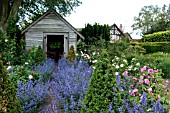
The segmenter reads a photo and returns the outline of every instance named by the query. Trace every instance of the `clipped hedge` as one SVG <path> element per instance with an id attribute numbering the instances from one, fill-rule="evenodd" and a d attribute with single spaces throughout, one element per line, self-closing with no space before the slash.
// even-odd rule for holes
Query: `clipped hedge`
<path id="1" fill-rule="evenodd" d="M 156 32 L 152 34 L 144 35 L 145 36 L 141 39 L 142 41 L 143 42 L 169 42 L 170 40 L 170 30 L 168 30 L 166 31 Z"/>
<path id="2" fill-rule="evenodd" d="M 170 42 L 143 42 L 139 43 L 133 42 L 131 43 L 134 47 L 134 45 L 138 45 L 144 48 L 145 50 L 146 48 L 146 54 L 158 52 L 170 53 Z"/>

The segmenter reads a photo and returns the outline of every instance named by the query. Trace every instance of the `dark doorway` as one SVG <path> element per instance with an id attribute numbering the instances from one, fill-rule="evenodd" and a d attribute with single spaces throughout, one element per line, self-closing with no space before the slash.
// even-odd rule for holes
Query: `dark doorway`
<path id="1" fill-rule="evenodd" d="M 55 62 L 59 62 L 57 61 L 63 56 L 64 50 L 64 35 L 47 35 L 47 58 L 51 58 L 55 60 Z"/>

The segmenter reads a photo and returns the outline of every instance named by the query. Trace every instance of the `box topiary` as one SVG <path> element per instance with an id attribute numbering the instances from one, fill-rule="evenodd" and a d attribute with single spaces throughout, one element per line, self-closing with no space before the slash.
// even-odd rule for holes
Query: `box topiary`
<path id="1" fill-rule="evenodd" d="M 103 113 L 107 113 L 108 111 L 108 107 L 110 103 L 114 101 L 114 102 L 119 103 L 116 105 L 122 105 L 123 103 L 119 94 L 121 93 L 115 93 L 119 90 L 115 87 L 114 87 L 116 83 L 116 76 L 114 75 L 115 71 L 111 63 L 108 58 L 109 58 L 109 55 L 106 50 L 102 50 L 101 54 L 99 55 L 96 63 L 94 67 L 92 68 L 94 68 L 92 76 L 90 80 L 90 84 L 89 85 L 88 90 L 83 101 L 81 112 L 82 113 L 99 113 L 101 110 Z M 113 88 L 115 88 L 114 92 L 113 89 Z"/>
<path id="2" fill-rule="evenodd" d="M 0 113 L 2 112 L 3 113 L 21 113 L 22 111 L 21 105 L 20 104 L 18 100 L 17 99 L 16 90 L 13 84 L 9 79 L 9 74 L 8 76 L 6 68 L 3 65 L 2 61 L 0 61 Z"/>
<path id="3" fill-rule="evenodd" d="M 74 62 L 74 61 L 76 57 L 75 51 L 74 50 L 74 46 L 72 44 L 69 50 L 68 55 L 67 54 L 66 59 L 70 61 L 70 62 Z"/>

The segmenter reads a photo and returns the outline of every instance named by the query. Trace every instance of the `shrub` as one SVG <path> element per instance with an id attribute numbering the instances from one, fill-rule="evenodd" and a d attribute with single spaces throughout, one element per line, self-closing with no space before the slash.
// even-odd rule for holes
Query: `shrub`
<path id="1" fill-rule="evenodd" d="M 147 100 L 147 95 L 148 94 L 144 93 L 143 92 L 140 104 L 136 104 L 135 102 L 130 102 L 130 101 L 126 99 L 124 100 L 124 104 L 121 105 L 123 106 L 120 106 L 117 108 L 120 113 L 125 113 L 123 112 L 130 113 L 137 113 L 135 112 L 140 113 L 145 113 L 149 112 L 158 113 L 164 113 L 164 108 L 158 101 L 154 103 L 153 101 L 152 103 L 152 107 L 150 107 L 152 108 L 148 107 Z M 114 113 L 114 110 L 112 110 L 113 104 L 114 103 L 111 103 L 108 108 L 108 112 L 110 113 Z"/>
<path id="2" fill-rule="evenodd" d="M 55 64 L 53 59 L 47 59 L 47 60 L 42 62 L 41 64 L 33 66 L 33 69 L 32 70 L 39 74 L 40 74 L 41 78 L 42 81 L 45 82 L 51 79 L 53 77 L 51 76 L 53 72 L 56 68 Z"/>
<path id="3" fill-rule="evenodd" d="M 3 65 L 2 61 L 0 61 L 0 112 L 4 113 L 8 112 L 9 113 L 21 113 L 22 111 L 21 105 L 20 104 L 18 100 L 17 101 L 16 89 L 13 84 L 9 79 L 9 74 L 8 76 L 7 71 Z"/>
<path id="4" fill-rule="evenodd" d="M 47 60 L 45 59 L 45 55 L 41 47 L 42 46 L 38 46 L 38 48 L 34 46 L 32 46 L 29 51 L 25 51 L 21 56 L 19 56 L 21 61 L 21 65 L 25 65 L 25 63 L 27 63 L 27 67 L 32 67 L 34 65 L 38 65 L 42 63 L 42 61 L 43 61 Z"/>
<path id="5" fill-rule="evenodd" d="M 81 60 L 76 63 L 77 64 L 68 61 L 67 62 L 65 58 L 63 58 L 59 60 L 57 69 L 55 71 L 53 74 L 52 89 L 57 100 L 59 104 L 57 107 L 60 109 L 64 109 L 64 112 L 68 113 L 79 113 L 82 103 L 82 101 L 85 95 L 85 93 L 87 90 L 88 85 L 91 75 L 92 70 L 90 66 L 89 66 L 87 62 Z"/>
<path id="6" fill-rule="evenodd" d="M 75 51 L 74 50 L 74 46 L 72 44 L 71 46 L 68 53 L 66 57 L 66 59 L 70 61 L 70 62 L 74 62 L 76 57 Z"/>
<path id="7" fill-rule="evenodd" d="M 40 74 L 35 72 L 36 71 L 33 71 L 23 66 L 15 66 L 14 65 L 13 70 L 14 71 L 10 72 L 10 79 L 14 84 L 17 88 L 17 86 L 19 81 L 21 81 L 25 83 L 29 81 L 30 79 L 34 80 L 38 80 L 40 78 Z M 8 67 L 10 67 L 9 65 Z"/>
<path id="8" fill-rule="evenodd" d="M 164 31 L 156 32 L 152 34 L 144 35 L 144 36 L 141 40 L 144 42 L 169 42 L 170 40 L 170 30 L 166 30 L 168 31 Z"/>
<path id="9" fill-rule="evenodd" d="M 50 94 L 48 88 L 50 87 L 50 83 L 49 81 L 45 83 L 44 84 L 41 79 L 34 81 L 31 81 L 31 80 L 26 83 L 23 83 L 21 80 L 18 84 L 17 93 L 17 97 L 23 107 L 23 112 L 26 113 L 37 113 L 38 109 L 43 102 L 45 102 L 45 97 L 46 99 L 49 94 Z"/>
<path id="10" fill-rule="evenodd" d="M 92 76 L 90 80 L 90 84 L 89 85 L 88 90 L 83 101 L 82 110 L 81 108 L 81 113 L 90 112 L 88 113 L 96 112 L 100 112 L 101 109 L 103 112 L 107 112 L 107 108 L 112 101 L 116 98 L 116 100 L 119 100 L 119 103 L 117 104 L 121 105 L 122 103 L 119 96 L 118 98 L 115 97 L 116 92 L 117 91 L 113 92 L 113 88 L 116 82 L 115 78 L 116 76 L 114 75 L 115 71 L 113 68 L 113 67 L 108 58 L 109 56 L 106 50 L 102 50 L 102 51 L 99 58 L 95 60 L 97 60 L 97 61 L 94 66 L 94 68 Z"/>
<path id="11" fill-rule="evenodd" d="M 160 52 L 169 53 L 170 51 L 170 43 L 168 42 L 142 42 L 140 43 L 130 43 L 133 45 L 138 45 L 144 48 L 145 50 L 146 48 L 146 52 L 147 54 L 151 53 Z"/>

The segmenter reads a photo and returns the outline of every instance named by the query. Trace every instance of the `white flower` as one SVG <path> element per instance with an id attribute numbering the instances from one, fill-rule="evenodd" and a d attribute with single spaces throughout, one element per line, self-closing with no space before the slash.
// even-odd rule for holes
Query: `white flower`
<path id="1" fill-rule="evenodd" d="M 124 67 L 124 64 L 121 64 L 120 67 Z"/>
<path id="2" fill-rule="evenodd" d="M 128 68 L 129 72 L 130 71 L 132 70 L 132 66 L 131 64 Z"/>
<path id="3" fill-rule="evenodd" d="M 97 61 L 98 60 L 93 60 L 92 63 L 96 63 Z"/>
<path id="4" fill-rule="evenodd" d="M 136 60 L 134 59 L 136 58 L 132 58 L 132 61 Z"/>
<path id="5" fill-rule="evenodd" d="M 25 65 L 28 65 L 28 62 L 25 62 Z"/>
<path id="6" fill-rule="evenodd" d="M 119 57 L 116 57 L 117 62 L 119 59 Z"/>
<path id="7" fill-rule="evenodd" d="M 112 65 L 113 66 L 115 66 L 114 62 Z"/>
<path id="8" fill-rule="evenodd" d="M 151 111 L 153 109 L 150 108 L 146 111 Z"/>
<path id="9" fill-rule="evenodd" d="M 134 70 L 135 71 L 138 69 L 135 67 Z"/>
<path id="10" fill-rule="evenodd" d="M 116 65 L 116 69 L 120 68 L 118 67 L 120 66 Z"/>
<path id="11" fill-rule="evenodd" d="M 114 59 L 112 59 L 112 62 L 114 62 Z"/>
<path id="12" fill-rule="evenodd" d="M 139 61 L 137 64 L 136 62 L 136 66 L 140 66 L 140 65 Z"/>
<path id="13" fill-rule="evenodd" d="M 87 53 L 86 55 L 87 59 L 90 59 L 90 57 Z"/>
<path id="14" fill-rule="evenodd" d="M 93 52 L 92 55 L 95 55 L 97 53 Z"/>
<path id="15" fill-rule="evenodd" d="M 119 76 L 119 72 L 115 72 L 116 77 L 118 74 Z"/>
<path id="16" fill-rule="evenodd" d="M 125 59 L 124 58 L 123 62 L 127 63 L 127 60 Z"/>
<path id="17" fill-rule="evenodd" d="M 28 77 L 30 80 L 34 78 L 33 77 L 32 75 L 28 75 L 30 76 Z"/>
<path id="18" fill-rule="evenodd" d="M 130 71 L 131 71 L 131 68 L 127 69 Z"/>
<path id="19" fill-rule="evenodd" d="M 78 56 L 77 52 L 76 55 L 77 56 Z"/>
<path id="20" fill-rule="evenodd" d="M 97 68 L 93 66 L 93 69 L 95 69 Z"/>
<path id="21" fill-rule="evenodd" d="M 9 40 L 5 39 L 5 43 L 6 42 Z"/>
<path id="22" fill-rule="evenodd" d="M 132 65 L 130 65 L 129 68 L 132 69 Z"/>
<path id="23" fill-rule="evenodd" d="M 7 70 L 9 70 L 13 67 L 9 66 L 8 65 Z"/>

